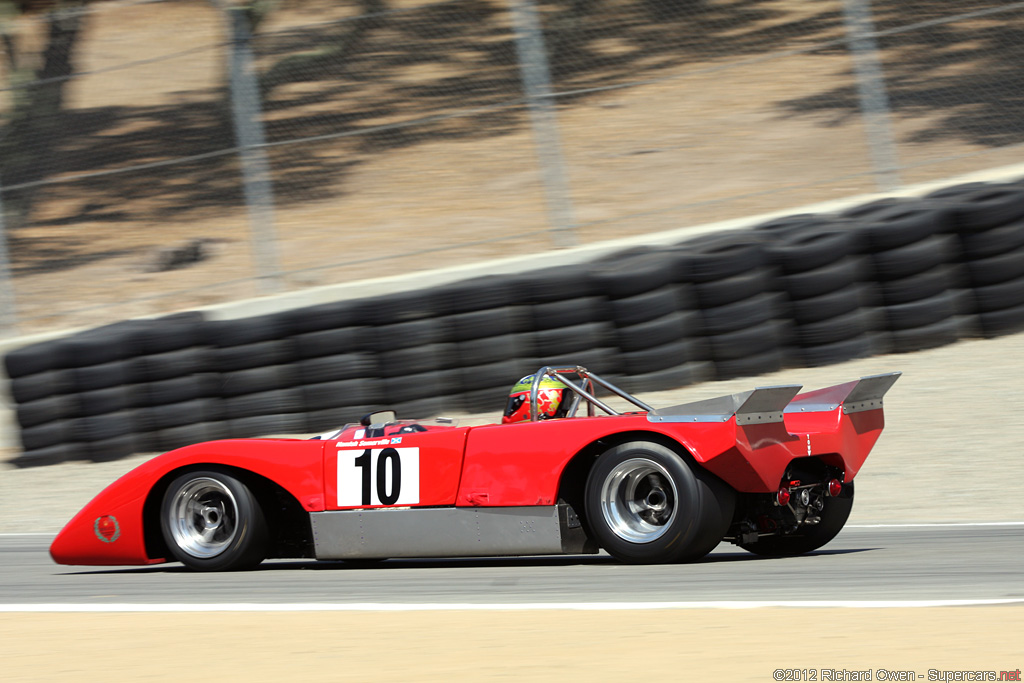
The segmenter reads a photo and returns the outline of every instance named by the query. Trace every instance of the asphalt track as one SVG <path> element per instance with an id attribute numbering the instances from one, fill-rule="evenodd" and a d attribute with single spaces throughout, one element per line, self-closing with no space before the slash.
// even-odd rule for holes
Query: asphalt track
<path id="1" fill-rule="evenodd" d="M 391 560 L 369 568 L 340 562 L 272 561 L 251 572 L 207 574 L 189 572 L 177 564 L 127 568 L 68 567 L 54 564 L 47 554 L 50 535 L 0 535 L 0 611 L 21 611 L 50 606 L 169 605 L 186 608 L 190 605 L 301 605 L 324 608 L 468 605 L 605 605 L 643 603 L 671 604 L 740 601 L 763 603 L 816 602 L 862 604 L 1024 600 L 1024 523 L 883 527 L 849 526 L 828 546 L 812 554 L 791 558 L 761 558 L 724 543 L 700 563 L 664 566 L 627 566 L 604 555 L 563 557 L 454 560 Z"/>

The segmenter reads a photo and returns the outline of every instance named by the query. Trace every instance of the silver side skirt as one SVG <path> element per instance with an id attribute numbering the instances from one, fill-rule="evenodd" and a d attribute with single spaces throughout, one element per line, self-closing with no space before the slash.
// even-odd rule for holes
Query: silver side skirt
<path id="1" fill-rule="evenodd" d="M 500 556 L 594 553 L 598 549 L 587 538 L 572 508 L 562 503 L 554 506 L 503 507 L 497 508 L 386 508 L 317 512 L 310 515 L 317 559 Z"/>

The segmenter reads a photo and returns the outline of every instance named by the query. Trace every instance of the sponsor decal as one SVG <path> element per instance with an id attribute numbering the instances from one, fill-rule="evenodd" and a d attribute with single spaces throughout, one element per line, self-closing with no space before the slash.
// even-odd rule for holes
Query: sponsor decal
<path id="1" fill-rule="evenodd" d="M 99 540 L 105 543 L 111 543 L 119 539 L 120 533 L 119 523 L 113 515 L 105 515 L 97 518 L 94 523 L 94 530 L 95 534 Z"/>

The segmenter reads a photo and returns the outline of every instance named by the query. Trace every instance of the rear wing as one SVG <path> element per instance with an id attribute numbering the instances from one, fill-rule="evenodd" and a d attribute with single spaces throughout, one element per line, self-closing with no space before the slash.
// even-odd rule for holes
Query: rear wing
<path id="1" fill-rule="evenodd" d="M 830 412 L 842 406 L 844 414 L 848 414 L 882 408 L 882 398 L 902 373 L 894 372 L 869 376 L 850 382 L 800 394 L 801 385 L 787 385 L 755 388 L 749 391 L 653 410 L 648 413 L 648 421 L 660 423 L 681 422 L 726 422 L 735 416 L 737 425 L 762 424 L 783 422 L 785 413 L 804 412 Z"/>

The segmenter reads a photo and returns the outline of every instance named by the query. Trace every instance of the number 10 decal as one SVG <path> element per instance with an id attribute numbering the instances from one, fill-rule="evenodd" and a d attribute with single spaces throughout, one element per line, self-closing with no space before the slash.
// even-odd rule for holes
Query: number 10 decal
<path id="1" fill-rule="evenodd" d="M 338 507 L 413 505 L 419 503 L 419 448 L 368 448 L 364 449 L 343 449 L 338 451 L 337 471 L 338 475 Z"/>

